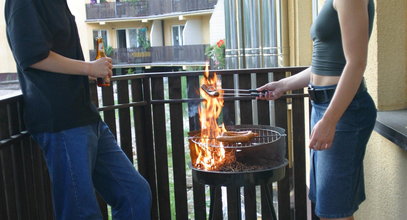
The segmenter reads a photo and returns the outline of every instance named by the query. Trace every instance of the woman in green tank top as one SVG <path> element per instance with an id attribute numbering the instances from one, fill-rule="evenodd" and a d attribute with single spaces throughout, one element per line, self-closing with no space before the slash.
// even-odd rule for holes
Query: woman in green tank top
<path id="1" fill-rule="evenodd" d="M 372 30 L 374 13 L 374 5 L 373 0 L 326 0 L 326 1 L 311 29 L 311 36 L 314 43 L 312 61 L 312 65 L 300 73 L 284 79 L 261 86 L 256 90 L 265 92 L 259 99 L 274 100 L 282 96 L 286 91 L 293 90 L 310 86 L 309 92 L 312 103 L 311 125 L 312 129 L 309 145 L 311 152 L 310 191 L 309 198 L 315 205 L 315 213 L 322 219 L 335 219 L 352 220 L 354 213 L 365 199 L 363 169 L 363 160 L 367 143 L 373 129 L 376 118 L 376 110 L 375 105 L 364 85 L 363 76 L 367 61 L 368 42 Z"/>

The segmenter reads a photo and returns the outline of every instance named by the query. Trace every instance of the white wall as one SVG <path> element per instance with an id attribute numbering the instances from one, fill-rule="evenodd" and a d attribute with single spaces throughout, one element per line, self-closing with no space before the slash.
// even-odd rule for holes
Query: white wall
<path id="1" fill-rule="evenodd" d="M 86 12 L 85 1 L 71 0 L 67 0 L 67 2 L 71 12 L 75 17 L 76 24 L 78 28 L 78 31 L 84 56 L 86 61 L 89 61 L 89 47 L 93 47 L 93 45 L 88 45 L 88 30 L 86 22 L 85 24 L 86 16 Z"/>
<path id="2" fill-rule="evenodd" d="M 0 52 L 0 73 L 14 73 L 18 70 L 16 70 L 16 65 L 12 53 L 8 44 L 6 33 L 6 26 L 4 16 L 4 12 L 5 0 L 0 0 Z"/>
<path id="3" fill-rule="evenodd" d="M 188 20 L 185 25 L 183 33 L 184 45 L 190 45 L 203 44 L 203 39 L 202 24 L 201 20 L 197 20 L 193 19 L 195 20 Z"/>
<path id="4" fill-rule="evenodd" d="M 225 38 L 225 19 L 224 4 L 224 0 L 218 0 L 218 2 L 214 9 L 214 11 L 211 17 L 210 22 L 210 44 L 214 44 L 220 40 Z"/>
<path id="5" fill-rule="evenodd" d="M 154 20 L 151 28 L 150 37 L 150 42 L 152 47 L 163 46 L 164 46 L 163 38 L 163 34 L 162 21 L 160 20 Z"/>

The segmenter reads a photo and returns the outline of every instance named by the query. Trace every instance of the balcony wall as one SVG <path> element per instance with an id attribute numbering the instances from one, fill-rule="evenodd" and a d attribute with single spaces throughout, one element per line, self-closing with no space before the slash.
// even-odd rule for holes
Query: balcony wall
<path id="1" fill-rule="evenodd" d="M 152 65 L 160 63 L 183 63 L 198 62 L 202 63 L 206 61 L 206 56 L 204 55 L 207 45 L 186 45 L 184 46 L 174 46 L 152 47 L 148 49 L 140 48 L 134 48 L 130 49 L 126 48 L 120 49 L 113 49 L 112 54 L 109 54 L 113 61 L 113 65 L 134 64 L 152 64 Z M 90 50 L 90 57 L 93 58 L 95 57 L 95 50 Z"/>
<path id="2" fill-rule="evenodd" d="M 217 2 L 217 0 L 181 0 L 177 1 L 159 0 L 140 0 L 135 2 L 110 2 L 94 4 L 86 4 L 86 14 L 88 20 L 99 19 L 123 18 L 140 17 L 173 13 L 180 12 L 198 11 L 201 10 L 213 9 Z"/>
<path id="3" fill-rule="evenodd" d="M 205 53 L 205 48 L 209 45 L 185 45 L 183 46 L 173 46 L 153 47 L 151 48 L 152 62 L 155 63 L 159 63 L 176 62 L 180 63 L 189 62 L 205 62 L 206 58 Z"/>
<path id="4" fill-rule="evenodd" d="M 104 19 L 114 18 L 137 17 L 148 16 L 148 1 L 143 1 L 141 0 L 136 2 L 110 2 L 95 4 L 86 4 L 86 11 L 87 19 Z"/>

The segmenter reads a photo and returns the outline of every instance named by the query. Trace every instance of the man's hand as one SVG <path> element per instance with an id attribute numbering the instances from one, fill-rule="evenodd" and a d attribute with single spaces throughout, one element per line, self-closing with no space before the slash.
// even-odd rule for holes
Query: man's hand
<path id="1" fill-rule="evenodd" d="M 89 62 L 88 74 L 90 77 L 99 78 L 104 78 L 107 76 L 111 77 L 112 75 L 112 59 L 108 57 L 103 57 L 99 59 Z"/>

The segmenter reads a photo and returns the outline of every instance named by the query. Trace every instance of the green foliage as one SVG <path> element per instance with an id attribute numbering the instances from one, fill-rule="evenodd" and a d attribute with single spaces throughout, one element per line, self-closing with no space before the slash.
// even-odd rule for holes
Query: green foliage
<path id="1" fill-rule="evenodd" d="M 224 69 L 225 67 L 225 44 L 224 40 L 219 40 L 217 43 L 206 48 L 205 55 L 209 57 L 214 63 L 215 68 L 218 69 Z"/>
<path id="2" fill-rule="evenodd" d="M 186 69 L 186 71 L 195 71 L 204 70 L 204 67 L 202 66 L 187 66 Z"/>
<path id="3" fill-rule="evenodd" d="M 141 47 L 147 50 L 148 49 L 151 47 L 150 41 L 147 39 L 146 34 L 147 29 L 145 28 L 144 28 L 138 31 L 138 38 L 137 36 L 138 43 Z"/>
<path id="4" fill-rule="evenodd" d="M 105 52 L 106 56 L 110 57 L 111 56 L 113 52 L 113 48 L 111 46 L 107 46 L 105 49 Z"/>
<path id="5" fill-rule="evenodd" d="M 127 70 L 127 74 L 134 74 L 135 70 L 134 68 L 128 68 Z"/>

